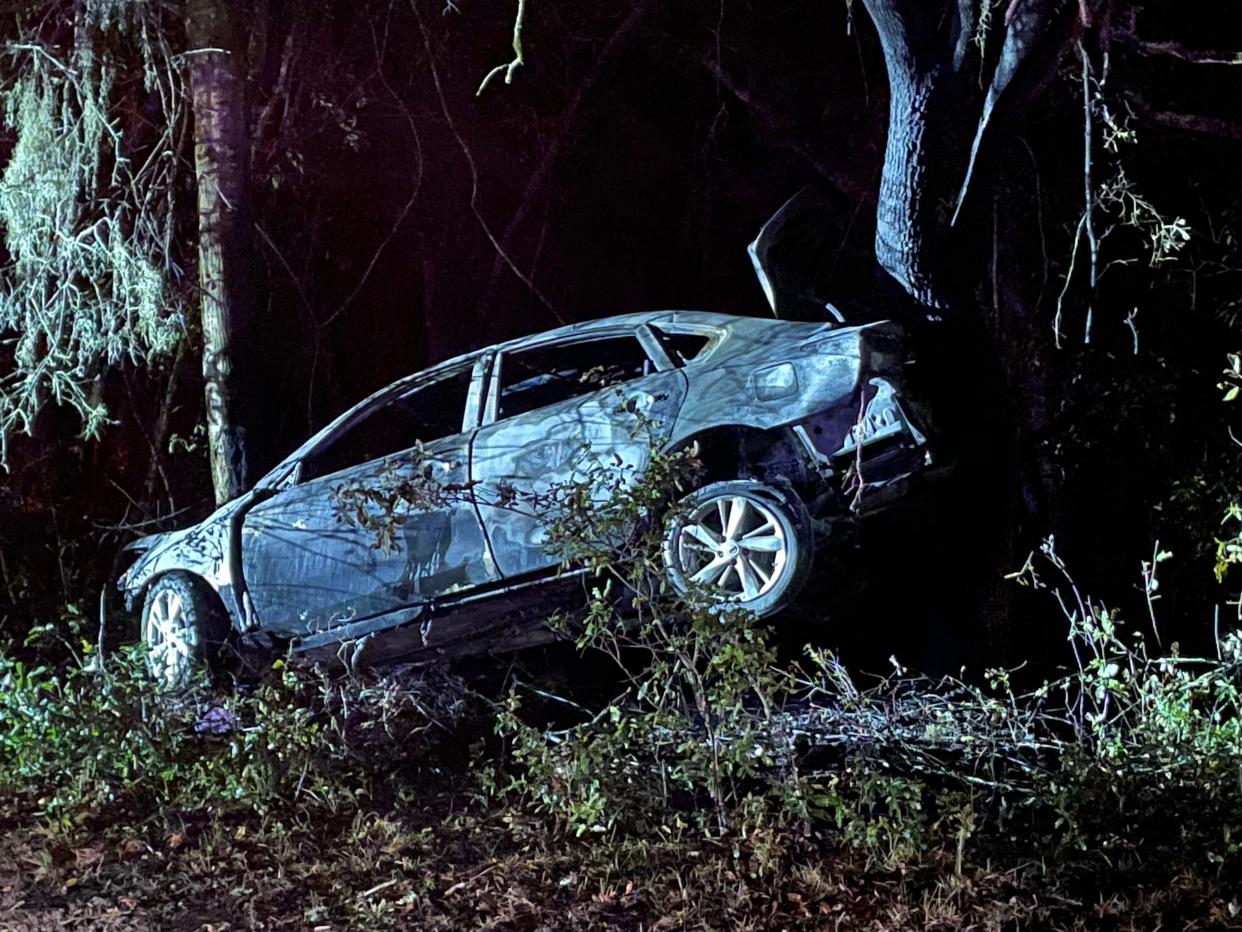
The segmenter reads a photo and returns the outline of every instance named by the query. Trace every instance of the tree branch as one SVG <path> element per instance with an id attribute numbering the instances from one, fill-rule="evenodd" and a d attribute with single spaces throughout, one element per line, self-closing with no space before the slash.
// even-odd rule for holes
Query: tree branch
<path id="1" fill-rule="evenodd" d="M 528 180 L 522 199 L 499 239 L 500 245 L 486 292 L 480 306 L 485 316 L 490 310 L 496 294 L 500 273 L 506 266 L 514 245 L 516 234 L 528 215 L 540 191 L 547 185 L 553 169 L 579 120 L 579 115 L 601 77 L 630 36 L 654 5 L 652 0 L 640 0 L 621 23 L 595 58 L 591 71 L 579 82 L 562 115 L 559 130 L 544 151 L 539 164 Z M 534 279 L 533 263 L 529 278 Z"/>
<path id="2" fill-rule="evenodd" d="M 865 201 L 873 196 L 868 179 L 860 179 L 857 175 L 843 169 L 839 164 L 826 161 L 818 148 L 800 140 L 789 117 L 776 111 L 768 102 L 757 98 L 711 57 L 699 57 L 692 60 L 706 69 L 723 89 L 748 109 L 759 124 L 763 136 L 778 146 L 789 150 L 805 162 L 825 181 L 856 203 Z"/>
<path id="3" fill-rule="evenodd" d="M 1213 51 L 1194 49 L 1172 41 L 1155 42 L 1142 40 L 1132 34 L 1124 33 L 1118 36 L 1125 45 L 1144 55 L 1170 57 L 1195 64 L 1235 66 L 1242 65 L 1242 51 Z"/>
<path id="4" fill-rule="evenodd" d="M 513 76 L 518 67 L 524 65 L 524 58 L 521 40 L 521 35 L 524 21 L 526 0 L 517 0 L 517 9 L 512 34 L 512 48 L 515 56 L 509 63 L 497 66 L 487 73 L 476 92 L 476 96 L 480 96 L 494 77 L 503 73 L 505 85 L 511 84 Z"/>
<path id="5" fill-rule="evenodd" d="M 471 181 L 470 208 L 485 235 L 497 253 L 530 291 L 559 323 L 563 325 L 569 322 L 536 285 L 532 279 L 519 268 L 497 238 L 479 207 L 479 173 L 472 152 L 458 128 L 450 110 L 433 53 L 430 34 L 425 25 L 417 0 L 408 0 L 420 31 L 431 77 L 445 122 L 461 150 L 469 171 Z"/>
<path id="6" fill-rule="evenodd" d="M 1134 94 L 1126 94 L 1125 98 L 1139 121 L 1153 127 L 1210 136 L 1238 141 L 1242 141 L 1242 124 L 1211 116 L 1153 109 L 1146 101 Z"/>
<path id="7" fill-rule="evenodd" d="M 372 26 L 372 38 L 377 64 L 376 74 L 380 82 L 404 117 L 411 133 L 415 163 L 415 178 L 410 195 L 385 236 L 373 253 L 365 270 L 353 289 L 341 304 L 317 325 L 322 328 L 328 327 L 348 309 L 367 284 L 381 257 L 404 223 L 420 194 L 424 173 L 424 163 L 421 139 L 415 119 L 401 97 L 391 85 L 384 72 L 384 52 Z"/>

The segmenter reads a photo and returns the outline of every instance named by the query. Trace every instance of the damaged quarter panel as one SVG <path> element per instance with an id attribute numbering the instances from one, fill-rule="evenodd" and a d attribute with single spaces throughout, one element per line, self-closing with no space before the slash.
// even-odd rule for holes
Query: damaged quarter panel
<path id="1" fill-rule="evenodd" d="M 704 430 L 728 424 L 766 430 L 814 421 L 818 444 L 831 454 L 844 448 L 855 425 L 866 418 L 869 406 L 877 396 L 892 397 L 901 393 L 901 336 L 895 325 L 883 323 L 851 328 L 834 328 L 828 325 L 732 317 L 718 346 L 684 367 L 689 383 L 688 400 L 679 413 L 669 441 L 672 446 Z M 700 315 L 680 312 L 666 319 L 670 322 L 699 319 Z"/>

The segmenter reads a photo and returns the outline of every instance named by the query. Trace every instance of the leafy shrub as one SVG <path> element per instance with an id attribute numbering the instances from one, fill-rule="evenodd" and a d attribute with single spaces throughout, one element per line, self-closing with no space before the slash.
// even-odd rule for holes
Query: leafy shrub
<path id="1" fill-rule="evenodd" d="M 401 763 L 393 748 L 412 756 L 427 745 L 414 739 L 462 711 L 464 687 L 445 676 L 429 684 L 398 671 L 369 684 L 338 681 L 319 668 L 295 667 L 278 660 L 273 675 L 250 692 L 221 693 L 201 684 L 186 692 L 169 692 L 148 673 L 142 648 L 127 648 L 102 665 L 87 644 L 82 661 L 59 669 L 28 665 L 0 651 L 0 792 L 33 794 L 38 810 L 64 823 L 115 801 L 142 801 L 159 805 L 242 807 L 261 813 L 302 805 L 349 806 L 371 795 L 372 777 Z"/>

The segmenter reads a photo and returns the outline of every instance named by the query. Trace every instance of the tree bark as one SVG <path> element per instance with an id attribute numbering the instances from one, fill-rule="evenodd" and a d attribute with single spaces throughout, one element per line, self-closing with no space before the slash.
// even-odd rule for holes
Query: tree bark
<path id="1" fill-rule="evenodd" d="M 925 394 L 935 409 L 942 438 L 957 460 L 955 481 L 938 500 L 944 516 L 921 569 L 930 663 L 946 670 L 945 661 L 1008 663 L 1005 646 L 1012 642 L 1012 587 L 1002 587 L 1003 578 L 1030 544 L 1029 534 L 1057 528 L 1058 507 L 1047 450 L 1041 445 L 1052 397 L 1050 332 L 1033 319 L 1012 286 L 1012 269 L 1022 256 L 975 209 L 994 200 L 974 194 L 995 154 L 1000 118 L 1014 112 L 1046 78 L 1072 34 L 1073 0 L 863 0 L 879 36 L 889 83 L 889 127 L 878 201 L 875 246 L 877 264 L 902 291 L 894 309 L 914 319 L 945 318 L 941 326 L 913 328 Z M 982 594 L 972 610 L 962 602 L 963 579 L 975 572 L 979 577 L 964 589 Z M 990 289 L 982 287 L 990 253 L 993 276 Z M 1017 200 L 1004 227 L 1017 227 Z M 971 658 L 968 646 L 983 648 Z"/>
<path id="2" fill-rule="evenodd" d="M 230 0 L 188 0 L 186 10 L 187 39 L 190 47 L 190 82 L 195 128 L 195 158 L 198 193 L 199 243 L 198 253 L 206 413 L 211 475 L 217 504 L 236 496 L 249 485 L 245 412 L 251 407 L 246 397 L 248 345 L 254 309 L 254 289 L 250 264 L 252 253 L 252 208 L 249 188 L 247 118 L 240 51 Z"/>
<path id="3" fill-rule="evenodd" d="M 955 304 L 954 279 L 961 262 L 952 227 L 974 173 L 979 150 L 1001 94 L 1046 39 L 1057 41 L 1052 24 L 1067 7 L 1065 0 L 991 0 L 993 24 L 979 22 L 984 0 L 863 0 L 879 34 L 889 81 L 889 128 L 879 194 L 875 247 L 877 261 L 920 306 L 940 310 Z M 1001 41 L 994 62 L 981 56 L 985 42 Z"/>
<path id="4" fill-rule="evenodd" d="M 974 24 L 969 0 L 954 5 L 916 0 L 865 0 L 865 5 L 876 26 L 884 55 L 889 84 L 889 126 L 878 201 L 875 248 L 877 261 L 919 305 L 940 309 L 948 303 L 945 263 L 946 243 L 937 233 L 944 227 L 944 202 L 952 180 L 964 174 L 969 124 L 963 116 L 969 105 L 969 88 L 958 79 Z M 945 26 L 952 17 L 952 29 L 946 34 Z"/>

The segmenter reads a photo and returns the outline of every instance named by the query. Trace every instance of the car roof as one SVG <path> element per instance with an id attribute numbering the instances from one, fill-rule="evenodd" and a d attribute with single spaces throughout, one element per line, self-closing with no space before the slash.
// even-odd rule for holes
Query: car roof
<path id="1" fill-rule="evenodd" d="M 471 362 L 486 353 L 512 350 L 567 338 L 634 328 L 652 323 L 697 325 L 729 330 L 738 323 L 763 325 L 783 323 L 770 316 L 747 316 L 705 311 L 674 309 L 661 309 L 615 315 L 575 323 L 475 349 L 442 361 L 383 386 L 348 408 L 309 437 L 267 475 L 274 475 L 286 464 L 304 454 L 306 450 L 329 434 L 339 429 L 358 412 L 389 393 L 398 393 L 419 382 L 451 368 Z"/>
<path id="2" fill-rule="evenodd" d="M 490 348 L 498 350 L 511 350 L 529 343 L 539 343 L 615 329 L 634 328 L 644 324 L 661 323 L 682 323 L 703 325 L 723 328 L 738 320 L 753 319 L 724 313 L 692 310 L 664 309 L 615 315 L 574 323 L 551 330 L 516 338 Z"/>
<path id="3" fill-rule="evenodd" d="M 509 351 L 569 338 L 626 329 L 634 329 L 644 324 L 685 324 L 727 329 L 738 322 L 771 323 L 776 322 L 772 316 L 755 317 L 697 310 L 663 309 L 607 316 L 580 322 L 511 339 L 507 341 L 474 349 L 434 364 L 400 379 L 378 390 L 376 395 L 401 386 L 412 384 L 421 379 L 476 359 L 483 353 Z"/>
<path id="4" fill-rule="evenodd" d="M 398 390 L 441 372 L 474 360 L 485 353 L 508 351 L 574 337 L 627 329 L 634 329 L 644 324 L 681 324 L 705 326 L 726 330 L 739 323 L 758 325 L 787 323 L 770 316 L 748 316 L 706 311 L 677 309 L 655 310 L 614 315 L 574 323 L 550 330 L 530 334 L 503 342 L 474 349 L 437 363 L 399 379 L 379 389 L 359 404 L 367 403 L 392 390 Z"/>

